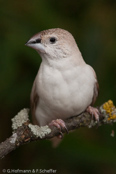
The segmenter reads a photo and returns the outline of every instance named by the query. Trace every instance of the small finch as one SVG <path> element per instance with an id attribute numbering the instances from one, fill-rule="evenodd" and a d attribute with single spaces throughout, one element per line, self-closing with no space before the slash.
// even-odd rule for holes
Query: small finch
<path id="1" fill-rule="evenodd" d="M 39 68 L 37 75 L 33 84 L 31 95 L 31 110 L 34 122 L 40 126 L 48 125 L 54 125 L 60 129 L 62 127 L 66 129 L 65 125 L 64 120 L 72 116 L 75 116 L 85 111 L 85 110 L 94 116 L 96 120 L 99 120 L 99 113 L 97 109 L 92 107 L 95 102 L 98 95 L 98 84 L 97 80 L 96 75 L 93 69 L 90 65 L 86 64 L 72 35 L 68 31 L 58 28 L 53 29 L 45 30 L 38 33 L 31 38 L 26 44 L 27 46 L 31 47 L 37 51 L 42 58 L 42 62 Z"/>

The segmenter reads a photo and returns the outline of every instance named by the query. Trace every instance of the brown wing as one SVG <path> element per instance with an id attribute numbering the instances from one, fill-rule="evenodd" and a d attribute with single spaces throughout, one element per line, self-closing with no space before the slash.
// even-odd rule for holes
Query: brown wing
<path id="1" fill-rule="evenodd" d="M 96 81 L 94 87 L 93 91 L 94 89 L 93 95 L 92 104 L 90 105 L 94 105 L 94 104 L 98 96 L 99 90 L 99 86 L 96 74 L 93 68 L 92 68 Z"/>
<path id="2" fill-rule="evenodd" d="M 31 111 L 33 122 L 34 124 L 38 124 L 38 123 L 35 116 L 35 112 L 39 98 L 38 93 L 37 95 L 36 84 L 36 78 L 33 84 L 33 87 L 32 88 L 30 101 L 31 103 Z"/>
<path id="3" fill-rule="evenodd" d="M 94 104 L 98 96 L 99 90 L 99 86 L 96 74 L 93 68 L 90 66 L 91 70 L 92 69 L 94 76 L 96 80 L 95 84 L 94 85 L 94 90 L 93 88 L 94 92 L 93 90 L 93 96 L 91 105 L 95 105 Z"/>
<path id="4" fill-rule="evenodd" d="M 94 85 L 94 94 L 93 94 L 93 99 L 92 99 L 92 102 L 91 105 L 94 105 L 95 102 L 97 98 L 99 92 L 99 84 L 98 84 L 98 81 L 96 81 L 95 85 Z M 97 80 L 97 79 L 96 79 Z"/>

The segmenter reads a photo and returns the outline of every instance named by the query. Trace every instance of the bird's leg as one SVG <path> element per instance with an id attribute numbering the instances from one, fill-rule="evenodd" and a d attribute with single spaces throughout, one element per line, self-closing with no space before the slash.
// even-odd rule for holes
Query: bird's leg
<path id="1" fill-rule="evenodd" d="M 50 126 L 54 126 L 58 128 L 60 132 L 60 135 L 57 137 L 61 139 L 63 136 L 63 134 L 61 130 L 62 128 L 66 130 L 67 134 L 68 132 L 68 131 L 64 121 L 61 119 L 55 119 L 57 120 L 52 120 L 51 124 L 50 122 L 49 125 Z"/>
<path id="2" fill-rule="evenodd" d="M 91 106 L 88 106 L 86 110 L 86 111 L 92 115 L 93 116 L 94 116 L 96 121 L 99 121 L 99 114 L 100 114 L 98 109 Z"/>

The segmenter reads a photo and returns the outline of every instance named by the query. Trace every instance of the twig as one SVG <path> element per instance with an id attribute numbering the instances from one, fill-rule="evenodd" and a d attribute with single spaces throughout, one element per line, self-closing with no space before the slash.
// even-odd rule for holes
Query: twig
<path id="1" fill-rule="evenodd" d="M 32 125 L 29 120 L 28 118 L 28 114 L 29 110 L 27 109 L 23 109 L 12 119 L 13 125 L 12 123 L 13 133 L 11 137 L 10 137 L 0 144 L 0 158 L 2 158 L 18 147 L 24 144 L 28 143 L 32 141 L 47 139 L 50 139 L 60 134 L 59 130 L 56 127 L 52 126 L 46 126 L 40 127 L 36 125 Z M 100 126 L 104 124 L 111 124 L 112 122 L 116 122 L 116 109 L 111 100 L 108 101 L 98 108 L 98 109 L 100 113 L 100 117 L 99 122 L 95 121 L 89 113 L 85 112 L 77 116 L 72 117 L 66 120 L 64 120 L 67 128 L 69 132 L 70 131 L 81 127 L 88 127 L 90 128 L 97 125 Z M 65 129 L 61 129 L 62 133 L 66 133 L 66 131 Z"/>

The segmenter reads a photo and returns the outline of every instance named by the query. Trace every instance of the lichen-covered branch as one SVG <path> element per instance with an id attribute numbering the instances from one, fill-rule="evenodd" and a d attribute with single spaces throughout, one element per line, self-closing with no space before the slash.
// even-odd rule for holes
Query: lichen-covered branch
<path id="1" fill-rule="evenodd" d="M 63 129 L 62 128 L 61 132 L 55 127 L 54 126 L 50 126 L 50 127 L 46 125 L 47 126 L 40 127 L 36 125 L 31 124 L 28 117 L 29 109 L 22 109 L 12 120 L 12 125 L 13 133 L 11 137 L 10 137 L 0 144 L 0 158 L 2 158 L 12 151 L 16 149 L 18 147 L 26 143 L 28 143 L 32 141 L 47 139 L 50 139 L 62 133 L 66 133 L 65 131 L 67 130 Z M 103 104 L 102 106 L 98 107 L 100 114 L 100 118 L 98 122 L 92 118 L 92 117 L 89 113 L 85 112 L 77 116 L 69 118 L 70 119 L 64 120 L 68 131 L 76 129 L 82 127 L 86 127 L 90 128 L 97 125 L 100 126 L 104 124 L 111 124 L 112 122 L 116 122 L 116 109 L 111 100 L 109 100 L 109 101 Z"/>

